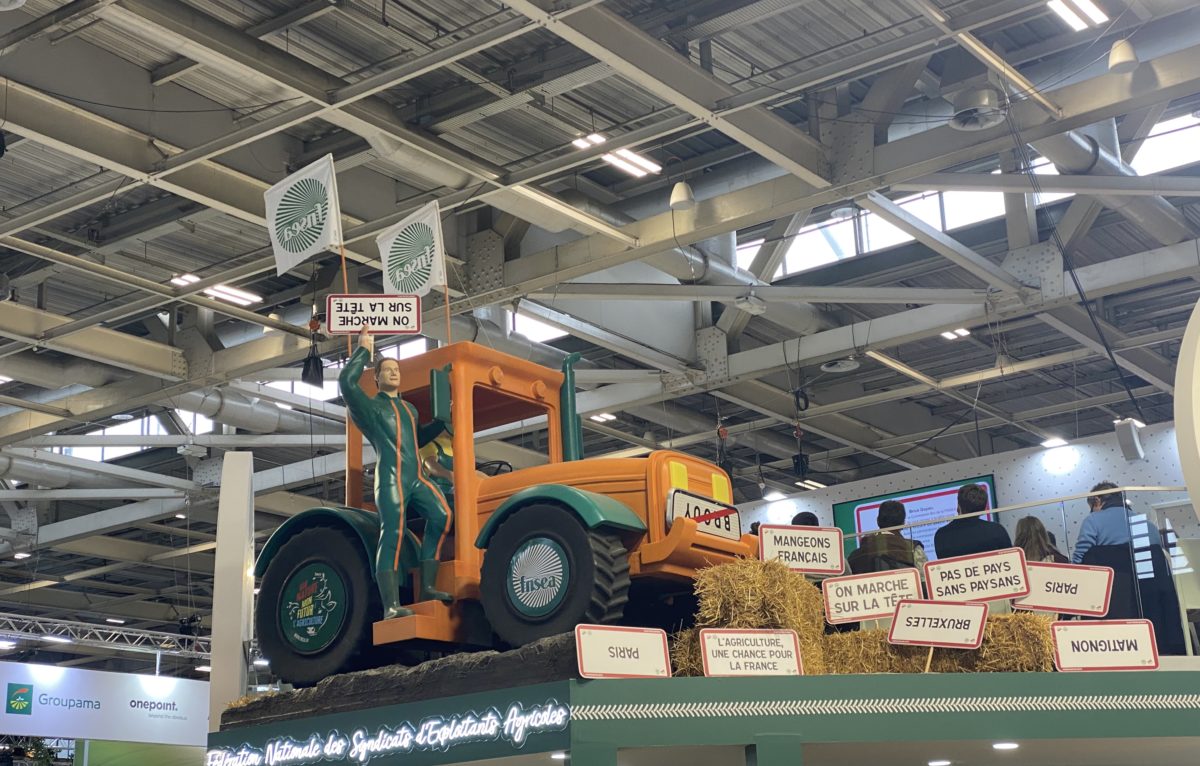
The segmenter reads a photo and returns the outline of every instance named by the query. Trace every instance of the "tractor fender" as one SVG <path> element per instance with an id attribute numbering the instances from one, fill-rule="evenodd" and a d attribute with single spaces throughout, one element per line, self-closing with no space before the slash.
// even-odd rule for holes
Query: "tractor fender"
<path id="1" fill-rule="evenodd" d="M 376 513 L 352 507 L 314 507 L 291 517 L 275 530 L 265 544 L 255 564 L 254 573 L 255 577 L 262 577 L 279 549 L 292 537 L 299 532 L 313 527 L 322 526 L 340 528 L 352 532 L 362 544 L 364 558 L 370 562 L 374 561 L 380 533 L 379 519 Z M 416 565 L 416 551 L 420 544 L 407 528 L 401 559 L 401 576 Z M 368 566 L 374 578 L 374 565 Z"/>
<path id="2" fill-rule="evenodd" d="M 509 497 L 489 518 L 480 531 L 475 544 L 477 548 L 485 549 L 494 533 L 507 518 L 523 507 L 537 503 L 547 503 L 563 507 L 573 514 L 589 529 L 604 527 L 631 532 L 644 533 L 648 527 L 628 506 L 613 498 L 597 493 L 565 485 L 545 484 L 526 488 Z"/>

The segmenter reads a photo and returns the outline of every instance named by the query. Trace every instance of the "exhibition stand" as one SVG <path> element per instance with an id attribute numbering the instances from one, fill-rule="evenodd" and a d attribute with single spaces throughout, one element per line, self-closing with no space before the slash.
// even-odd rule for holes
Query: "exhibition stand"
<path id="1" fill-rule="evenodd" d="M 1195 674 L 1187 672 L 1079 673 L 911 674 L 810 677 L 637 679 L 592 681 L 568 680 L 383 706 L 341 710 L 336 699 L 327 700 L 329 713 L 289 718 L 278 703 L 257 723 L 225 727 L 210 736 L 207 765 L 342 763 L 405 764 L 420 766 L 569 751 L 574 766 L 614 766 L 619 749 L 691 746 L 737 746 L 761 766 L 803 764 L 804 747 L 809 744 L 963 740 L 1016 740 L 1194 736 L 1200 701 Z"/>

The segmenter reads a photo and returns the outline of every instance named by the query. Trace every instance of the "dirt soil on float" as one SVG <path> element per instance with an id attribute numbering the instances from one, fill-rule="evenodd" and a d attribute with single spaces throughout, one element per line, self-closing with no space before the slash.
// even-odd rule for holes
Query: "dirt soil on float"
<path id="1" fill-rule="evenodd" d="M 577 678 L 577 664 L 573 632 L 547 638 L 514 650 L 504 652 L 488 651 L 455 654 L 411 667 L 396 665 L 332 676 L 311 688 L 246 698 L 235 702 L 222 714 L 221 730 L 269 723 L 323 714 L 338 713 L 438 698 Z"/>

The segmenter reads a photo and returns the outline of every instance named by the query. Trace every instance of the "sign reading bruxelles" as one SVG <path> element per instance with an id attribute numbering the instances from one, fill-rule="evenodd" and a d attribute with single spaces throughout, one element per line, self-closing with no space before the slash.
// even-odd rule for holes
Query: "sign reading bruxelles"
<path id="1" fill-rule="evenodd" d="M 445 752 L 463 744 L 485 742 L 504 742 L 519 750 L 535 734 L 565 730 L 569 724 L 570 712 L 567 706 L 552 699 L 528 708 L 516 701 L 503 712 L 493 706 L 482 712 L 469 711 L 446 716 L 430 716 L 417 722 L 401 721 L 371 729 L 363 726 L 347 733 L 339 730 L 317 731 L 302 739 L 282 735 L 268 740 L 260 747 L 245 744 L 235 747 L 214 747 L 207 751 L 205 766 L 304 766 L 317 763 L 350 763 L 366 765 L 376 758 L 422 752 Z"/>

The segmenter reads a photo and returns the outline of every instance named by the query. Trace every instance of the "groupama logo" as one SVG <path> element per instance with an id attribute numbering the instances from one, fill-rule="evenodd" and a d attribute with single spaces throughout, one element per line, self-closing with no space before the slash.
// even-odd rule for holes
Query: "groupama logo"
<path id="1" fill-rule="evenodd" d="M 31 715 L 33 702 L 33 685 L 8 683 L 7 688 L 7 694 L 5 712 L 9 714 L 26 715 Z"/>
<path id="2" fill-rule="evenodd" d="M 329 194 L 324 184 L 313 178 L 302 178 L 286 189 L 277 207 L 275 225 L 275 232 L 278 243 L 286 250 L 294 254 L 302 253 L 316 243 L 324 231 L 329 214 Z"/>

